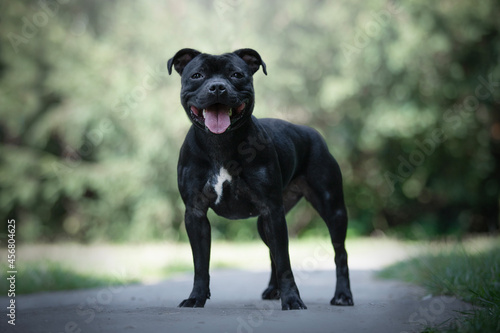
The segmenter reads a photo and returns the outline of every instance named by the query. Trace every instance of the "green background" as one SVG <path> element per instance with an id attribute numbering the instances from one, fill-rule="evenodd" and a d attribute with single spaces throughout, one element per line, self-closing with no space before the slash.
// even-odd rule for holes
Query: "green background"
<path id="1" fill-rule="evenodd" d="M 275 117 L 314 127 L 324 135 L 343 172 L 351 236 L 381 233 L 416 238 L 496 231 L 499 227 L 500 143 L 500 4 L 497 0 L 471 1 L 253 1 L 231 0 L 201 1 L 21 1 L 0 3 L 0 217 L 17 219 L 17 239 L 22 242 L 186 240 L 183 224 L 184 208 L 177 189 L 176 168 L 178 153 L 190 123 L 179 102 L 180 79 L 176 72 L 168 76 L 166 63 L 180 48 L 189 47 L 208 53 L 223 53 L 246 47 L 257 49 L 267 65 L 268 77 L 259 70 L 254 77 L 257 117 Z M 303 237 L 327 234 L 326 228 L 308 203 L 302 202 L 288 215 L 290 235 Z M 250 221 L 228 221 L 210 214 L 215 239 L 257 239 L 256 225 Z"/>

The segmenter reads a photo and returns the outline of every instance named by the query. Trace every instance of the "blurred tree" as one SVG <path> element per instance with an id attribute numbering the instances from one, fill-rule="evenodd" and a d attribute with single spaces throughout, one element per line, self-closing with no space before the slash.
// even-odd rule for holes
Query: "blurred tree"
<path id="1" fill-rule="evenodd" d="M 168 162 L 178 149 L 177 130 L 165 132 L 165 128 L 176 126 L 176 119 L 167 119 L 162 112 L 167 107 L 157 99 L 160 93 L 165 94 L 165 80 L 168 76 L 164 51 L 159 38 L 128 38 L 137 28 L 128 24 L 150 29 L 144 13 L 153 14 L 156 6 L 118 6 L 113 2 L 67 3 L 26 1 L 7 5 L 3 12 L 1 58 L 6 67 L 0 79 L 2 160 L 0 185 L 2 189 L 0 200 L 2 215 L 17 216 L 21 225 L 20 238 L 46 240 L 73 238 L 85 241 L 111 238 L 117 240 L 160 238 L 177 238 L 182 219 L 176 199 L 175 163 Z M 151 43 L 157 43 L 152 53 Z M 178 98 L 171 93 L 170 100 Z"/>
<path id="2" fill-rule="evenodd" d="M 256 74 L 257 116 L 277 117 L 313 126 L 324 134 L 343 171 L 353 234 L 367 234 L 379 229 L 412 237 L 499 229 L 500 150 L 500 21 L 500 4 L 494 0 L 472 3 L 465 1 L 397 1 L 371 0 L 357 4 L 347 1 L 288 1 L 286 6 L 278 2 L 222 0 L 177 2 L 91 1 L 20 1 L 0 4 L 0 216 L 19 219 L 19 238 L 29 241 L 70 239 L 83 241 L 112 240 L 118 241 L 186 238 L 182 228 L 183 208 L 176 186 L 176 158 L 189 123 L 179 103 L 179 78 L 167 76 L 166 60 L 182 47 L 193 47 L 209 53 L 227 52 L 244 46 L 258 49 L 268 66 L 269 77 Z M 326 230 L 308 204 L 302 203 L 290 213 L 290 231 L 292 235 L 324 234 Z M 257 235 L 254 223 L 229 222 L 212 215 L 215 238 L 253 238 Z"/>
<path id="3" fill-rule="evenodd" d="M 281 66 L 293 72 L 288 84 L 274 82 L 285 106 L 287 116 L 318 128 L 324 132 L 342 166 L 347 183 L 346 190 L 354 226 L 361 232 L 397 230 L 411 237 L 457 232 L 499 230 L 499 129 L 500 78 L 499 53 L 500 47 L 499 24 L 500 3 L 493 1 L 475 3 L 445 1 L 439 3 L 410 1 L 406 2 L 369 1 L 357 6 L 339 2 L 326 2 L 302 2 L 283 11 L 269 10 L 273 27 L 263 26 L 266 31 L 283 30 L 282 43 L 273 44 L 281 51 Z M 279 28 L 283 16 L 295 17 Z M 308 13 L 307 18 L 294 13 Z"/>

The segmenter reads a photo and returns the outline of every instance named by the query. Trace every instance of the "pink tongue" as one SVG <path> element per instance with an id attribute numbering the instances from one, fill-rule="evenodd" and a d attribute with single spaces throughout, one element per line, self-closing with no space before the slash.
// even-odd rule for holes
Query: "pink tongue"
<path id="1" fill-rule="evenodd" d="M 229 114 L 229 110 L 224 106 L 220 107 L 216 107 L 212 106 L 211 108 L 207 108 L 204 114 L 205 120 L 205 124 L 211 132 L 216 134 L 220 134 L 227 130 L 231 123 Z"/>

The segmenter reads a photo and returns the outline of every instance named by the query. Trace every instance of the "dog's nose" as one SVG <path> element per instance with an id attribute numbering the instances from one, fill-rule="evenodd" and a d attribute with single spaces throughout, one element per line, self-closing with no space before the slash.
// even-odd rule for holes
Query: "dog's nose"
<path id="1" fill-rule="evenodd" d="M 209 92 L 216 94 L 221 94 L 226 91 L 226 87 L 225 84 L 221 83 L 214 83 L 210 85 L 208 89 L 209 89 Z"/>

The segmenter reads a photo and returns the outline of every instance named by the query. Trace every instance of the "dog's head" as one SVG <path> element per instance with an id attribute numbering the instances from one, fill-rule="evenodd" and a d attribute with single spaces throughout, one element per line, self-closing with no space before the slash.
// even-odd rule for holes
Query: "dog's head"
<path id="1" fill-rule="evenodd" d="M 257 52 L 252 49 L 240 49 L 233 52 L 220 55 L 205 54 L 193 49 L 181 49 L 168 62 L 168 70 L 170 75 L 173 67 L 181 76 L 182 87 L 181 92 L 181 102 L 186 112 L 195 126 L 205 129 L 215 134 L 221 134 L 235 129 L 242 125 L 251 115 L 254 105 L 253 75 L 262 65 L 263 71 L 267 76 L 266 66 Z"/>

